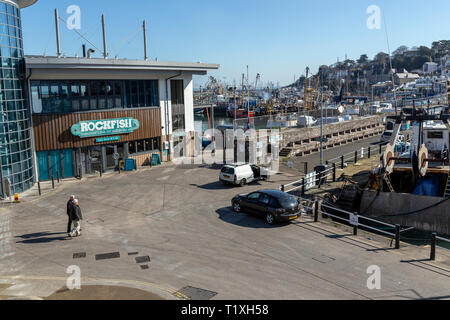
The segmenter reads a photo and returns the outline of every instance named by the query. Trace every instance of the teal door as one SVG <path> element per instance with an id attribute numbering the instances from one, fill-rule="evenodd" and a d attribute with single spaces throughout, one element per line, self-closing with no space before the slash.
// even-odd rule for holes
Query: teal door
<path id="1" fill-rule="evenodd" d="M 58 150 L 54 151 L 50 151 L 50 163 L 51 169 L 50 171 L 54 178 L 56 179 L 59 173 L 60 178 L 61 176 L 61 170 L 60 151 Z"/>
<path id="2" fill-rule="evenodd" d="M 41 181 L 45 181 L 50 179 L 49 169 L 48 160 L 48 152 L 44 151 L 45 152 L 37 152 L 38 165 L 39 173 L 39 180 Z"/>
<path id="3" fill-rule="evenodd" d="M 63 164 L 64 178 L 69 178 L 74 176 L 73 169 L 73 164 L 72 149 L 64 149 L 66 150 L 62 150 L 63 158 Z"/>

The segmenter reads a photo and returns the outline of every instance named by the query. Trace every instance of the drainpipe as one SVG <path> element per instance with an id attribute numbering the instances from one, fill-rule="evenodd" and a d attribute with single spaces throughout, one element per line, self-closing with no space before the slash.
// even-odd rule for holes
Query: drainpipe
<path id="1" fill-rule="evenodd" d="M 165 114 L 166 114 L 165 118 L 166 126 L 165 124 L 166 130 L 166 138 L 169 139 L 169 131 L 170 133 L 169 126 L 169 102 L 168 81 L 174 78 L 178 77 L 182 75 L 182 73 L 183 72 L 179 71 L 179 74 L 173 76 L 165 79 L 166 101 L 165 99 Z M 172 149 L 171 151 L 170 140 L 169 143 L 168 158 L 170 158 L 171 153 Z"/>

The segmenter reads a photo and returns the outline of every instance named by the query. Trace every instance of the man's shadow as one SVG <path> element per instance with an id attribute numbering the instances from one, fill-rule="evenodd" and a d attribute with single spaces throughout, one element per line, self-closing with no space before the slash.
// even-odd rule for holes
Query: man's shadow
<path id="1" fill-rule="evenodd" d="M 64 241 L 68 240 L 67 237 L 67 233 L 58 233 L 42 232 L 40 233 L 28 234 L 20 236 L 16 236 L 16 239 L 24 239 L 23 241 L 19 241 L 16 243 L 31 244 L 50 243 L 56 241 Z M 61 236 L 64 235 L 66 236 Z"/>

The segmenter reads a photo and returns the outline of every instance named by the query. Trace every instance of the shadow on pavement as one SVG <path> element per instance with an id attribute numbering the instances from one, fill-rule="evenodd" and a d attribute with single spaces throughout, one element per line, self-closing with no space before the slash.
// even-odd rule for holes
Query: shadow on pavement
<path id="1" fill-rule="evenodd" d="M 190 186 L 197 187 L 201 189 L 208 190 L 226 190 L 231 188 L 233 186 L 229 185 L 225 185 L 219 182 L 216 182 L 207 184 L 204 185 L 190 184 Z"/>
<path id="2" fill-rule="evenodd" d="M 49 243 L 57 241 L 64 241 L 68 240 L 67 235 L 67 233 L 55 233 L 43 232 L 41 233 L 29 234 L 15 237 L 17 238 L 24 239 L 26 240 L 16 242 L 16 243 L 31 244 Z M 58 237 L 55 236 L 60 236 Z"/>
<path id="3" fill-rule="evenodd" d="M 216 212 L 221 220 L 228 223 L 233 224 L 237 226 L 248 228 L 259 229 L 271 229 L 284 227 L 290 224 L 288 223 L 278 223 L 272 226 L 267 224 L 263 219 L 244 213 L 237 214 L 229 207 L 223 208 L 217 210 Z"/>
<path id="4" fill-rule="evenodd" d="M 36 233 L 32 234 L 28 234 L 20 236 L 16 236 L 16 238 L 27 239 L 37 238 L 41 237 L 50 236 L 61 235 L 66 234 L 68 233 L 51 233 L 47 231 L 45 232 Z"/>
<path id="5" fill-rule="evenodd" d="M 201 189 L 210 190 L 226 190 L 236 188 L 234 189 L 239 190 L 241 189 L 237 186 L 229 185 L 225 185 L 220 182 L 214 182 L 212 183 L 211 183 L 199 186 L 200 185 L 194 184 L 189 184 L 192 186 L 197 187 Z M 263 186 L 258 182 L 253 182 L 245 186 Z"/>

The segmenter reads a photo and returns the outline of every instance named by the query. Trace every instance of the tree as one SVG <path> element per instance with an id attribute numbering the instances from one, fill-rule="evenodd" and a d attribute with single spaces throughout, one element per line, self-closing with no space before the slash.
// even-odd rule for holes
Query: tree
<path id="1" fill-rule="evenodd" d="M 380 52 L 375 56 L 374 61 L 379 64 L 385 64 L 387 63 L 389 59 L 389 55 L 383 52 Z"/>
<path id="2" fill-rule="evenodd" d="M 419 52 L 419 56 L 423 58 L 425 58 L 429 61 L 434 56 L 433 52 L 434 51 L 429 48 L 425 46 L 420 46 L 418 50 Z"/>
<path id="3" fill-rule="evenodd" d="M 410 49 L 406 46 L 400 46 L 398 49 L 393 52 L 393 56 L 395 57 L 396 56 L 400 56 L 404 54 L 405 52 L 409 50 Z"/>
<path id="4" fill-rule="evenodd" d="M 441 57 L 450 52 L 450 40 L 441 40 L 432 43 L 432 49 L 436 54 L 439 57 Z"/>
<path id="5" fill-rule="evenodd" d="M 369 58 L 368 60 L 368 55 L 366 54 L 362 54 L 364 55 L 361 55 L 359 59 L 357 61 L 358 64 L 362 65 L 366 63 L 367 61 L 368 63 Z"/>

